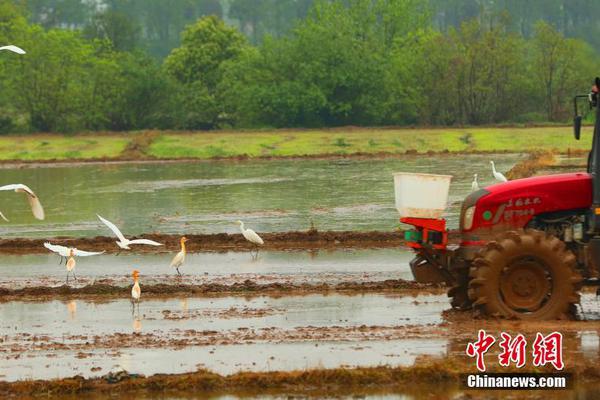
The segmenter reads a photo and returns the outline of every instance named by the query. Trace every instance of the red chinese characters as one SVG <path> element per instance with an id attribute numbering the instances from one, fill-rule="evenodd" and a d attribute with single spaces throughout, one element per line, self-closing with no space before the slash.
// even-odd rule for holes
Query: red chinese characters
<path id="1" fill-rule="evenodd" d="M 532 346 L 532 350 L 533 365 L 537 367 L 544 366 L 550 364 L 557 370 L 562 370 L 564 367 L 562 356 L 562 342 L 563 338 L 561 332 L 553 332 L 545 336 L 538 332 Z M 498 361 L 499 365 L 503 367 L 508 367 L 513 363 L 517 368 L 521 368 L 525 366 L 527 358 L 527 341 L 524 335 L 520 334 L 513 336 L 505 332 L 500 333 Z M 469 357 L 476 358 L 476 365 L 478 370 L 482 372 L 486 371 L 484 356 L 492 347 L 496 341 L 495 337 L 487 334 L 484 330 L 479 330 L 477 340 L 467 344 L 466 353 Z"/>
<path id="2" fill-rule="evenodd" d="M 561 370 L 565 367 L 562 358 L 562 334 L 559 332 L 553 332 L 549 335 L 545 336 L 538 332 L 535 339 L 532 352 L 533 356 L 533 362 L 534 366 L 543 366 L 549 363 L 553 365 L 556 370 Z"/>
<path id="3" fill-rule="evenodd" d="M 486 334 L 484 330 L 479 330 L 478 335 L 478 340 L 474 343 L 468 343 L 466 350 L 466 354 L 470 357 L 476 357 L 476 364 L 479 371 L 485 372 L 486 368 L 484 359 L 484 355 L 491 347 L 496 341 L 494 337 Z"/>
<path id="4" fill-rule="evenodd" d="M 508 367 L 512 361 L 515 363 L 517 368 L 521 368 L 525 365 L 526 359 L 526 350 L 527 342 L 525 338 L 522 334 L 518 334 L 513 338 L 508 334 L 502 331 L 501 336 L 501 340 L 499 344 L 501 352 L 498 356 L 499 364 L 504 367 Z"/>

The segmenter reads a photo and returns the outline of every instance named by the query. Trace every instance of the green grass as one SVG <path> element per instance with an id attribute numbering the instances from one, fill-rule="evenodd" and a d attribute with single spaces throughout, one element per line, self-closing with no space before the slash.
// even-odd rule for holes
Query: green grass
<path id="1" fill-rule="evenodd" d="M 328 130 L 303 130 L 180 132 L 161 132 L 143 152 L 149 156 L 163 159 L 190 158 L 204 159 L 243 156 L 254 157 L 269 156 L 273 157 L 366 154 L 388 153 L 393 154 L 402 154 L 408 151 L 415 151 L 420 153 L 435 152 L 458 152 L 497 151 L 522 152 L 539 149 L 564 151 L 590 149 L 592 127 L 585 127 L 581 141 L 574 141 L 571 127 L 537 127 L 530 128 L 398 129 L 367 129 L 355 128 Z M 100 134 L 88 133 L 74 136 L 52 135 L 0 136 L 0 160 L 21 160 L 25 161 L 108 158 L 118 158 L 134 137 L 134 133 L 122 133 Z"/>
<path id="2" fill-rule="evenodd" d="M 346 131 L 342 129 L 330 130 L 249 132 L 165 133 L 152 143 L 148 150 L 148 154 L 160 158 L 190 157 L 203 159 L 218 156 L 291 156 L 368 153 L 402 153 L 412 150 L 422 153 L 430 151 L 438 152 L 489 151 L 511 151 L 518 152 L 539 149 L 557 150 L 563 152 L 591 148 L 591 128 L 586 128 L 581 141 L 575 141 L 572 135 L 572 129 L 568 127 L 544 127 L 542 128 L 479 128 L 457 129 L 354 129 Z M 220 150 L 215 155 L 215 149 Z"/>
<path id="3" fill-rule="evenodd" d="M 47 160 L 88 159 L 112 157 L 118 157 L 120 153 L 124 150 L 130 139 L 122 135 L 99 136 L 87 135 L 74 136 L 52 135 L 24 135 L 22 136 L 4 136 L 0 137 L 0 160 L 21 160 L 26 161 Z"/>

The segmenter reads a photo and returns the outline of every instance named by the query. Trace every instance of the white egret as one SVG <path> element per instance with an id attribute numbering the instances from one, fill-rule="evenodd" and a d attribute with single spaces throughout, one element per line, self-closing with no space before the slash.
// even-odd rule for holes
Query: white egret
<path id="1" fill-rule="evenodd" d="M 135 303 L 137 303 L 138 309 L 138 315 L 139 313 L 139 305 L 141 294 L 141 289 L 139 283 L 138 276 L 139 278 L 139 271 L 137 270 L 133 270 L 132 275 L 132 276 L 134 283 L 131 291 L 132 301 L 132 314 L 134 313 L 135 309 Z"/>
<path id="2" fill-rule="evenodd" d="M 473 192 L 479 190 L 478 178 L 478 174 L 474 174 L 474 179 L 471 186 L 471 189 Z"/>
<path id="3" fill-rule="evenodd" d="M 22 49 L 16 46 L 12 45 L 6 45 L 8 46 L 4 46 L 0 47 L 0 51 L 3 50 L 11 51 L 12 52 L 23 55 L 24 54 L 26 54 L 26 52 Z"/>
<path id="4" fill-rule="evenodd" d="M 75 257 L 85 257 L 90 256 L 99 255 L 104 253 L 104 251 L 100 252 L 91 252 L 80 250 L 76 248 L 69 247 L 58 245 L 54 245 L 46 241 L 43 246 L 51 251 L 60 255 L 62 261 L 62 258 L 68 258 L 66 264 L 67 274 L 66 281 L 68 285 L 69 274 L 72 273 L 75 280 L 77 279 L 75 274 L 74 269 L 76 265 Z"/>
<path id="5" fill-rule="evenodd" d="M 244 238 L 255 245 L 256 253 L 257 254 L 253 257 L 258 257 L 259 246 L 262 246 L 264 243 L 263 239 L 253 230 L 248 228 L 249 229 L 244 229 L 244 223 L 239 220 L 235 222 L 240 226 L 240 230 Z"/>
<path id="6" fill-rule="evenodd" d="M 173 259 L 170 264 L 170 267 L 175 268 L 178 274 L 182 275 L 179 269 L 184 263 L 185 261 L 186 252 L 186 248 L 185 243 L 189 240 L 185 237 L 181 237 L 180 242 L 181 250 L 177 253 Z"/>
<path id="7" fill-rule="evenodd" d="M 107 220 L 99 215 L 96 215 L 116 236 L 119 240 L 115 242 L 121 249 L 125 249 L 129 250 L 130 249 L 129 245 L 134 245 L 138 244 L 143 245 L 162 246 L 163 244 L 147 239 L 138 239 L 130 240 L 124 237 L 120 230 L 111 222 Z"/>
<path id="8" fill-rule="evenodd" d="M 494 161 L 490 161 L 492 167 L 492 171 L 494 178 L 498 181 L 503 182 L 507 182 L 508 180 L 503 174 L 497 171 L 496 170 L 495 166 Z"/>
<path id="9" fill-rule="evenodd" d="M 41 220 L 45 218 L 44 210 L 39 199 L 35 193 L 27 186 L 23 184 L 10 184 L 8 185 L 0 186 L 0 191 L 13 191 L 19 193 L 26 193 L 27 197 L 29 203 L 33 214 L 36 219 Z M 7 220 L 6 217 L 2 216 L 3 219 Z"/>

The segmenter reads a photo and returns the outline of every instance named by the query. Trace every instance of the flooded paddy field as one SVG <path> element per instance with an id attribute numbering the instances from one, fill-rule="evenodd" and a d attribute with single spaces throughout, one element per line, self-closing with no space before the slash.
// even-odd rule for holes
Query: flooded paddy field
<path id="1" fill-rule="evenodd" d="M 411 296 L 369 295 L 351 296 L 327 295 L 288 296 L 279 298 L 259 297 L 248 299 L 237 297 L 148 300 L 133 310 L 128 300 L 94 301 L 6 302 L 0 305 L 0 338 L 0 351 L 4 359 L 0 366 L 2 380 L 62 378 L 72 376 L 74 371 L 86 377 L 101 376 L 118 366 L 132 373 L 146 374 L 190 372 L 200 367 L 222 374 L 229 374 L 245 370 L 265 371 L 292 370 L 320 367 L 335 368 L 342 366 L 370 366 L 389 362 L 394 365 L 411 365 L 417 356 L 442 354 L 447 340 L 408 338 L 408 333 L 414 325 L 436 325 L 442 323 L 441 312 L 447 307 L 445 296 L 433 295 Z"/>
<path id="2" fill-rule="evenodd" d="M 22 182 L 35 188 L 45 207 L 47 218 L 42 222 L 32 222 L 30 212 L 18 196 L 2 196 L 0 208 L 11 222 L 0 224 L 0 238 L 27 237 L 48 238 L 57 236 L 90 237 L 110 234 L 97 219 L 97 213 L 121 225 L 125 234 L 134 235 L 158 232 L 165 234 L 198 233 L 238 233 L 234 221 L 241 219 L 258 232 L 283 232 L 309 229 L 312 225 L 319 230 L 366 231 L 372 230 L 391 231 L 397 226 L 397 215 L 395 211 L 392 172 L 404 171 L 453 174 L 454 178 L 450 194 L 449 221 L 456 226 L 460 202 L 470 190 L 473 174 L 478 172 L 481 185 L 493 183 L 489 161 L 495 159 L 499 170 L 506 171 L 525 156 L 520 154 L 482 155 L 467 154 L 427 156 L 411 154 L 401 158 L 377 159 L 288 160 L 224 162 L 176 163 L 127 163 L 79 165 L 75 168 L 67 165 L 47 165 L 19 168 L 6 167 L 1 170 L 3 182 Z"/>
<path id="3" fill-rule="evenodd" d="M 119 255 L 109 254 L 79 259 L 75 272 L 78 279 L 69 282 L 72 287 L 81 287 L 98 282 L 118 286 L 127 286 L 131 284 L 130 272 L 134 269 L 140 270 L 142 286 L 160 283 L 177 285 L 184 284 L 234 284 L 249 280 L 261 283 L 303 284 L 382 281 L 390 279 L 412 279 L 408 263 L 413 257 L 412 252 L 402 248 L 390 249 L 352 249 L 328 251 L 261 251 L 256 259 L 249 252 L 197 253 L 188 254 L 185 266 L 181 268 L 182 277 L 177 276 L 176 271 L 168 266 L 173 254 L 146 254 L 124 253 Z M 5 255 L 0 259 L 0 288 L 12 289 L 37 286 L 57 286 L 65 284 L 67 271 L 57 255 L 48 253 L 25 256 Z"/>
<path id="4" fill-rule="evenodd" d="M 215 382 L 221 380 L 232 385 L 230 389 L 246 387 L 250 394 L 214 398 L 253 398 L 249 379 L 276 382 L 285 373 L 287 385 L 272 384 L 276 392 L 299 391 L 310 398 L 311 379 L 332 380 L 332 385 L 341 391 L 334 398 L 345 398 L 342 383 L 354 374 L 358 383 L 368 376 L 372 383 L 382 379 L 381 393 L 368 393 L 370 385 L 360 386 L 368 398 L 404 398 L 408 399 L 469 397 L 478 392 L 461 392 L 457 381 L 459 373 L 473 371 L 475 366 L 464 354 L 467 343 L 474 340 L 479 328 L 496 335 L 500 332 L 522 333 L 530 340 L 538 331 L 549 332 L 560 329 L 563 334 L 566 370 L 578 376 L 577 386 L 569 391 L 567 398 L 572 394 L 592 396 L 589 385 L 582 383 L 595 380 L 592 368 L 600 360 L 600 306 L 593 293 L 585 293 L 578 321 L 551 321 L 537 322 L 477 320 L 468 312 L 449 311 L 445 295 L 427 294 L 406 296 L 394 294 L 328 295 L 281 296 L 151 299 L 142 301 L 138 310 L 126 300 L 115 299 L 103 301 L 92 300 L 12 301 L 0 304 L 0 356 L 0 393 L 6 393 L 30 382 L 31 388 L 73 384 L 105 387 L 99 391 L 126 392 L 136 385 L 152 392 L 160 387 L 159 399 L 185 399 L 190 393 L 177 394 L 183 382 L 201 392 L 209 378 L 216 392 L 222 391 Z M 418 384 L 430 383 L 431 379 L 440 381 L 440 394 L 435 389 L 419 389 Z M 495 349 L 487 355 L 490 371 L 501 371 L 491 362 L 499 353 Z M 385 381 L 387 374 L 391 374 L 393 383 Z M 410 386 L 397 385 L 408 379 Z M 168 390 L 175 390 L 171 398 Z"/>
<path id="5" fill-rule="evenodd" d="M 115 244 L 103 237 L 102 246 L 112 246 L 110 253 L 77 260 L 77 280 L 65 285 L 66 272 L 57 255 L 26 251 L 0 257 L 0 397 L 39 396 L 62 398 L 118 399 L 135 398 L 171 399 L 310 398 L 421 399 L 505 398 L 592 399 L 599 395 L 597 365 L 600 360 L 600 304 L 592 291 L 586 291 L 576 320 L 537 322 L 478 320 L 469 312 L 451 311 L 444 288 L 412 282 L 408 262 L 414 256 L 391 238 L 383 248 L 371 245 L 377 241 L 357 236 L 347 245 L 335 237 L 313 242 L 313 248 L 267 247 L 254 260 L 239 236 L 217 250 L 196 242 L 179 278 L 169 266 L 176 244 L 170 242 L 159 251 L 114 253 Z M 404 170 L 437 173 L 445 170 L 454 175 L 448 217 L 455 226 L 459 203 L 469 191 L 473 173 L 479 173 L 481 186 L 493 181 L 487 178 L 490 158 L 505 172 L 524 156 L 498 155 L 445 156 L 374 160 L 292 160 L 209 163 L 84 165 L 78 173 L 63 166 L 3 170 L 11 182 L 32 177 L 47 210 L 48 221 L 34 224 L 22 203 L 8 195 L 0 206 L 13 221 L 0 229 L 1 238 L 78 237 L 90 241 L 109 232 L 94 219 L 97 212 L 122 225 L 127 234 L 204 234 L 236 232 L 235 220 L 242 219 L 259 232 L 286 233 L 311 227 L 352 232 L 382 231 L 392 233 L 397 224 L 391 173 Z M 476 339 L 479 328 L 498 336 L 500 332 L 523 333 L 531 342 L 537 332 L 563 332 L 566 370 L 576 375 L 575 386 L 564 392 L 467 392 L 459 386 L 460 373 L 476 371 L 474 361 L 465 356 L 466 344 Z M 131 269 L 141 270 L 142 300 L 138 307 L 130 304 Z M 581 161 L 559 160 L 565 169 Z M 48 185 L 59 177 L 64 185 Z M 494 349 L 486 356 L 492 359 L 499 354 Z M 506 372 L 492 365 L 489 371 Z"/>

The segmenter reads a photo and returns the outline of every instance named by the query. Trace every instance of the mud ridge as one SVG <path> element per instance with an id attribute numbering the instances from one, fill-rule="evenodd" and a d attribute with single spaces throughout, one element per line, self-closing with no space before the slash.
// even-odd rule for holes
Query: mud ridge
<path id="1" fill-rule="evenodd" d="M 449 151 L 450 150 L 420 152 L 413 149 L 409 149 L 403 152 L 377 152 L 373 153 L 359 152 L 344 154 L 333 153 L 315 154 L 302 154 L 287 156 L 273 156 L 269 155 L 253 156 L 244 155 L 204 158 L 191 158 L 187 157 L 175 158 L 157 158 L 143 154 L 145 143 L 132 145 L 131 152 L 126 148 L 123 154 L 115 157 L 56 159 L 28 160 L 15 159 L 9 160 L 0 160 L 0 166 L 9 167 L 21 167 L 77 165 L 88 164 L 104 164 L 108 163 L 119 164 L 152 163 L 156 164 L 165 163 L 188 163 L 221 161 L 228 162 L 291 160 L 335 160 L 354 159 L 359 160 L 397 158 L 403 158 L 407 156 L 416 156 L 423 155 L 436 156 L 474 155 L 525 153 L 529 152 L 516 149 L 504 150 L 483 150 Z M 587 151 L 576 149 L 569 149 L 568 151 L 558 152 L 554 154 L 567 154 L 571 156 L 584 155 Z"/>
<path id="2" fill-rule="evenodd" d="M 259 233 L 266 243 L 260 249 L 273 250 L 320 249 L 347 248 L 381 248 L 400 247 L 404 243 L 402 233 L 398 231 L 392 232 L 370 231 L 366 232 L 348 231 L 318 231 L 313 229 L 306 231 Z M 88 238 L 71 238 L 61 237 L 46 239 L 13 238 L 0 240 L 0 253 L 9 254 L 21 254 L 48 253 L 47 249 L 43 247 L 43 243 L 47 241 L 57 244 L 72 247 L 76 247 L 82 250 L 103 251 L 110 253 L 118 253 L 120 249 L 116 246 L 114 237 L 99 236 Z M 186 245 L 189 252 L 243 250 L 253 250 L 254 246 L 244 239 L 241 234 L 228 234 L 224 233 L 210 234 L 184 234 L 189 240 Z M 152 233 L 134 237 L 152 239 L 166 245 L 161 247 L 149 246 L 136 246 L 133 251 L 146 253 L 171 251 L 178 250 L 181 235 L 163 234 Z"/>
<path id="3" fill-rule="evenodd" d="M 262 294 L 267 293 L 278 294 L 338 292 L 373 292 L 407 290 L 426 290 L 444 287 L 439 284 L 426 284 L 401 279 L 370 282 L 343 282 L 335 284 L 330 284 L 325 282 L 312 284 L 308 283 L 297 284 L 287 283 L 268 283 L 264 284 L 249 280 L 239 283 L 234 283 L 230 285 L 214 283 L 209 283 L 196 285 L 190 284 L 165 284 L 143 285 L 144 298 L 151 297 L 160 297 L 177 295 L 192 296 L 197 296 L 221 294 Z M 37 300 L 54 299 L 61 297 L 73 298 L 94 296 L 119 297 L 130 297 L 130 286 L 119 286 L 101 283 L 95 283 L 81 287 L 73 287 L 65 285 L 53 287 L 47 286 L 35 286 L 16 289 L 0 288 L 0 301 L 25 300 L 29 298 Z"/>
<path id="4" fill-rule="evenodd" d="M 533 176 L 540 170 L 553 165 L 555 152 L 546 150 L 532 151 L 526 159 L 517 163 L 507 174 L 507 178 L 510 180 L 525 178 Z"/>
<path id="5" fill-rule="evenodd" d="M 111 372 L 100 378 L 86 379 L 80 376 L 64 379 L 46 381 L 40 380 L 9 382 L 0 382 L 0 395 L 5 398 L 10 396 L 55 397 L 62 395 L 111 393 L 111 394 L 142 393 L 160 393 L 180 391 L 204 396 L 239 392 L 280 393 L 303 393 L 319 391 L 322 395 L 339 393 L 350 388 L 357 390 L 373 387 L 384 390 L 405 392 L 407 387 L 419 385 L 450 387 L 459 385 L 461 381 L 461 374 L 474 368 L 450 360 L 440 361 L 424 360 L 417 365 L 406 367 L 391 367 L 387 366 L 304 370 L 304 371 L 241 372 L 225 376 L 201 368 L 195 372 L 179 374 L 159 374 L 148 377 L 123 371 Z M 600 377 L 596 363 L 587 361 L 572 367 L 567 372 L 571 372 L 576 380 L 593 381 Z M 501 372 L 524 372 L 513 368 L 507 368 Z"/>

